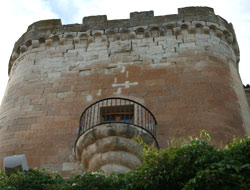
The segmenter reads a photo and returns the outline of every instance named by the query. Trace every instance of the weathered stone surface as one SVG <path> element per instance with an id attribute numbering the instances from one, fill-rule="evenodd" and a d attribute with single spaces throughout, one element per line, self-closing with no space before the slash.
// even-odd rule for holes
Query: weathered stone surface
<path id="1" fill-rule="evenodd" d="M 200 129 L 206 129 L 212 137 L 212 143 L 218 145 L 224 144 L 235 136 L 242 136 L 250 132 L 250 115 L 247 101 L 238 72 L 239 50 L 236 37 L 231 24 L 213 13 L 211 8 L 182 8 L 177 15 L 155 16 L 150 12 L 132 15 L 133 19 L 115 20 L 107 20 L 102 16 L 85 19 L 84 24 L 74 25 L 61 25 L 60 20 L 40 21 L 31 25 L 26 32 L 16 43 L 9 64 L 9 80 L 0 110 L 0 168 L 2 168 L 3 158 L 14 154 L 26 154 L 30 167 L 49 167 L 60 172 L 65 176 L 80 172 L 82 168 L 74 158 L 73 150 L 77 136 L 77 132 L 80 117 L 84 109 L 92 103 L 104 98 L 116 96 L 132 99 L 146 106 L 154 115 L 158 123 L 156 137 L 161 148 L 167 147 L 170 137 L 185 137 L 199 135 Z M 120 170 L 127 169 L 114 164 L 101 166 L 109 172 L 111 167 Z M 141 19 L 141 15 L 146 15 L 146 19 Z"/>
<path id="2" fill-rule="evenodd" d="M 132 138 L 140 137 L 149 145 L 156 145 L 155 141 L 150 134 L 142 129 L 132 125 L 116 123 L 112 124 L 104 124 L 89 130 L 82 135 L 77 141 L 76 146 L 76 155 L 77 159 L 81 162 L 85 170 L 94 171 L 101 169 L 106 173 L 116 172 L 123 173 L 136 168 L 140 166 L 141 162 L 138 157 L 142 150 L 142 146 Z"/>
<path id="3" fill-rule="evenodd" d="M 250 105 L 250 86 L 249 85 L 250 84 L 246 85 L 244 89 L 245 91 L 246 96 L 248 103 L 249 107 Z"/>

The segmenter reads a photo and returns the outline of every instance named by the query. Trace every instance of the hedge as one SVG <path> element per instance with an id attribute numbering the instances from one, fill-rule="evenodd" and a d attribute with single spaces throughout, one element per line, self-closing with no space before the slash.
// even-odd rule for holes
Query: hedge
<path id="1" fill-rule="evenodd" d="M 74 176 L 65 181 L 58 173 L 49 173 L 44 170 L 40 170 L 31 169 L 26 172 L 21 172 L 7 176 L 3 170 L 0 171 L 0 190 L 10 189 L 11 190 L 71 190 L 130 190 L 164 190 L 168 189 L 173 190 L 208 190 L 212 189 L 239 190 L 250 189 L 250 136 L 242 139 L 237 139 L 220 149 L 210 145 L 204 139 L 191 139 L 188 144 L 176 146 L 158 151 L 152 148 L 145 146 L 142 156 L 143 162 L 142 166 L 137 169 L 124 174 L 119 174 L 105 175 L 102 171 L 92 173 L 88 172 Z"/>

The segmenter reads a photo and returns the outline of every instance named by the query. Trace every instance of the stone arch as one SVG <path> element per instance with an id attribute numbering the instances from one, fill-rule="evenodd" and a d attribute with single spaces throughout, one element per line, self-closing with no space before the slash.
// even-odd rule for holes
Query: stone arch
<path id="1" fill-rule="evenodd" d="M 172 30 L 174 30 L 174 34 L 176 35 L 180 35 L 181 31 L 181 28 L 180 27 L 176 27 Z"/>
<path id="2" fill-rule="evenodd" d="M 65 38 L 65 43 L 68 45 L 72 45 L 73 43 L 73 41 L 74 37 L 72 33 L 66 33 Z"/>
<path id="3" fill-rule="evenodd" d="M 93 35 L 95 37 L 101 37 L 102 35 L 102 33 L 98 31 L 96 32 L 94 32 Z"/>
<path id="4" fill-rule="evenodd" d="M 32 45 L 32 40 L 28 40 L 28 41 L 24 44 L 28 47 Z"/>
<path id="5" fill-rule="evenodd" d="M 189 28 L 188 24 L 184 23 L 183 24 L 182 23 L 180 27 L 181 31 L 181 34 L 186 35 L 184 34 L 188 34 L 188 30 Z"/>
<path id="6" fill-rule="evenodd" d="M 229 35 L 230 37 L 230 33 L 226 30 L 224 30 L 222 31 L 226 39 Z"/>
<path id="7" fill-rule="evenodd" d="M 39 43 L 41 44 L 45 44 L 45 40 L 47 40 L 43 37 L 39 38 Z"/>
<path id="8" fill-rule="evenodd" d="M 88 34 L 84 32 L 85 33 L 80 33 L 79 36 L 80 39 L 88 39 L 89 35 Z"/>
<path id="9" fill-rule="evenodd" d="M 159 37 L 160 33 L 160 31 L 159 27 L 155 26 L 151 28 L 150 31 L 151 32 L 151 36 L 155 38 L 155 37 Z"/>
<path id="10" fill-rule="evenodd" d="M 196 29 L 196 33 L 201 34 L 202 33 L 203 25 L 200 23 L 196 23 L 195 26 Z"/>
<path id="11" fill-rule="evenodd" d="M 209 26 L 209 29 L 215 32 L 217 28 L 216 26 L 212 24 L 212 25 Z"/>
<path id="12" fill-rule="evenodd" d="M 122 28 L 118 31 L 120 31 L 122 40 L 128 40 L 130 37 L 130 30 L 127 28 Z"/>
<path id="13" fill-rule="evenodd" d="M 143 35 L 145 30 L 145 29 L 141 27 L 136 29 L 136 34 L 139 35 Z"/>
<path id="14" fill-rule="evenodd" d="M 174 25 L 170 24 L 166 25 L 165 29 L 166 27 L 166 35 L 173 35 L 173 33 Z"/>
<path id="15" fill-rule="evenodd" d="M 87 46 L 89 35 L 85 32 L 78 34 L 79 38 L 80 44 L 86 44 Z"/>

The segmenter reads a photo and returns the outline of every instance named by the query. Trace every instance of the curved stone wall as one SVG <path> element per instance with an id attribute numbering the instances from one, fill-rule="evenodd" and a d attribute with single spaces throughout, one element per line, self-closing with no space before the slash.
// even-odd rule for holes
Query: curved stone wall
<path id="1" fill-rule="evenodd" d="M 150 146 L 155 146 L 156 148 L 157 143 L 154 139 L 149 133 L 142 129 L 132 125 L 127 124 L 115 123 L 110 124 L 103 124 L 95 127 L 89 130 L 79 137 L 76 143 L 76 156 L 77 160 L 81 161 L 84 170 L 93 171 L 101 169 L 106 173 L 110 173 L 115 172 L 123 173 L 136 168 L 140 166 L 141 164 L 139 157 L 143 147 L 133 139 L 137 137 L 141 137 L 144 142 Z"/>
<path id="2" fill-rule="evenodd" d="M 200 129 L 206 129 L 212 137 L 212 143 L 218 145 L 224 144 L 234 136 L 241 136 L 249 133 L 250 117 L 248 106 L 238 71 L 239 51 L 235 34 L 232 25 L 220 17 L 214 14 L 212 8 L 202 7 L 191 7 L 180 9 L 178 15 L 154 16 L 152 12 L 131 13 L 130 19 L 118 20 L 109 20 L 104 16 L 87 17 L 83 19 L 83 24 L 61 25 L 60 20 L 54 20 L 42 21 L 32 24 L 27 31 L 16 43 L 9 64 L 9 80 L 0 110 L 0 169 L 4 157 L 15 154 L 26 154 L 29 166 L 41 168 L 46 167 L 59 171 L 65 176 L 83 171 L 81 167 L 74 157 L 73 149 L 77 134 L 80 116 L 85 108 L 95 101 L 105 98 L 117 96 L 134 100 L 146 106 L 153 114 L 158 122 L 157 131 L 157 137 L 160 147 L 167 147 L 170 137 L 185 137 L 199 135 Z"/>
<path id="3" fill-rule="evenodd" d="M 31 25 L 26 32 L 16 43 L 9 64 L 9 71 L 10 73 L 14 61 L 31 46 L 31 48 L 39 48 L 41 43 L 47 47 L 56 46 L 65 44 L 79 46 L 88 49 L 88 46 L 96 40 L 100 42 L 107 42 L 130 40 L 155 37 L 172 36 L 176 36 L 184 34 L 211 34 L 219 38 L 229 45 L 234 52 L 237 64 L 239 60 L 239 50 L 233 27 L 220 17 L 213 14 L 204 16 L 203 18 L 192 20 L 186 15 L 181 12 L 174 17 L 172 16 L 157 17 L 149 16 L 150 23 L 149 25 L 148 20 L 140 20 L 140 16 L 134 16 L 125 22 L 124 20 L 119 20 L 115 22 L 104 20 L 100 23 L 95 24 L 95 20 L 89 20 L 89 17 L 83 19 L 83 29 L 78 25 L 61 25 L 61 20 L 50 20 L 40 21 Z M 99 16 L 94 16 L 93 19 L 99 18 Z M 192 12 L 195 15 L 199 12 Z M 135 21 L 139 18 L 139 22 Z"/>
<path id="4" fill-rule="evenodd" d="M 250 105 L 250 85 L 249 84 L 245 86 L 244 87 L 244 88 L 246 96 L 248 103 L 249 107 Z"/>

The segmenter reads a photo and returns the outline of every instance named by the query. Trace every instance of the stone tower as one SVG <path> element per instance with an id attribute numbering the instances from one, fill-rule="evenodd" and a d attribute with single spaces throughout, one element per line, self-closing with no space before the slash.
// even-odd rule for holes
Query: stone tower
<path id="1" fill-rule="evenodd" d="M 213 8 L 205 7 L 189 7 L 178 9 L 178 15 L 154 16 L 153 11 L 131 13 L 129 19 L 115 20 L 107 20 L 106 15 L 85 17 L 82 24 L 62 25 L 60 20 L 48 20 L 36 22 L 29 26 L 27 32 L 23 34 L 15 44 L 9 63 L 9 80 L 0 110 L 0 168 L 3 168 L 3 157 L 18 154 L 25 154 L 30 167 L 48 167 L 66 176 L 86 170 L 102 169 L 108 173 L 112 171 L 125 172 L 140 165 L 138 157 L 141 147 L 133 138 L 140 135 L 147 144 L 154 144 L 162 148 L 167 147 L 169 139 L 173 137 L 185 137 L 198 135 L 200 130 L 205 129 L 209 132 L 212 138 L 212 143 L 218 146 L 227 142 L 234 136 L 242 136 L 250 132 L 250 119 L 249 108 L 238 71 L 239 50 L 233 26 L 221 17 L 214 14 Z"/>

